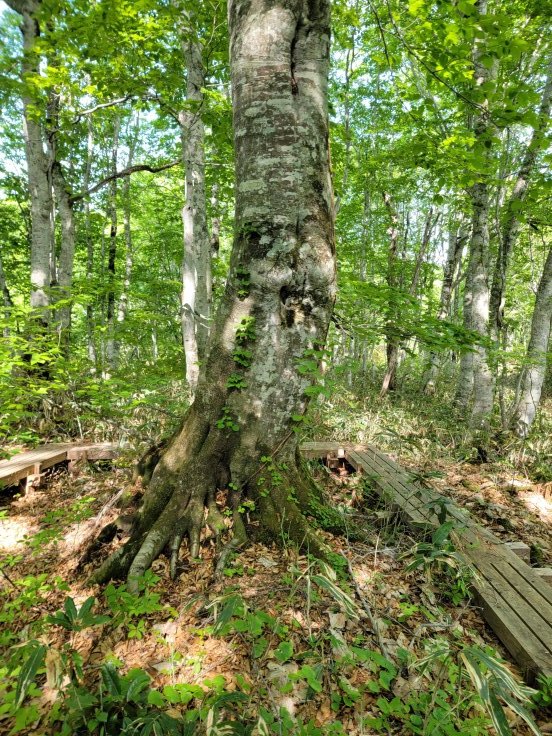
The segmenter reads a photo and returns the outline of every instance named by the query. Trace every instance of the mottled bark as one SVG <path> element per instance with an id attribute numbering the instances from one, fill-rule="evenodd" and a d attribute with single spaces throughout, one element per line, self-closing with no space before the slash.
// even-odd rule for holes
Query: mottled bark
<path id="1" fill-rule="evenodd" d="M 492 168 L 491 152 L 493 130 L 488 108 L 488 102 L 485 98 L 480 104 L 473 123 L 475 147 L 486 160 L 486 173 L 479 173 L 479 180 L 471 187 L 470 194 L 472 209 L 472 225 L 464 304 L 464 326 L 476 332 L 480 340 L 471 355 L 465 354 L 462 359 L 456 398 L 459 405 L 465 408 L 473 394 L 470 426 L 474 429 L 487 429 L 492 411 L 494 383 L 486 343 L 488 327 L 490 290 L 489 285 L 489 173 Z M 486 49 L 482 44 L 474 50 L 474 63 L 475 83 L 478 87 L 492 85 L 496 80 L 497 70 L 496 61 L 489 65 L 485 55 Z M 480 17 L 487 14 L 487 0 L 478 0 L 477 7 Z"/>
<path id="2" fill-rule="evenodd" d="M 481 182 L 474 185 L 471 195 L 473 212 L 470 252 L 466 280 L 470 284 L 471 302 L 469 306 L 471 327 L 477 334 L 482 342 L 487 336 L 489 313 L 489 238 L 488 219 L 489 207 L 488 186 L 486 182 Z M 487 347 L 481 342 L 475 346 L 473 357 L 473 404 L 470 423 L 474 429 L 486 429 L 492 412 L 494 379 L 489 361 Z"/>
<path id="3" fill-rule="evenodd" d="M 191 32 L 186 26 L 183 32 L 183 49 L 187 73 L 187 106 L 179 115 L 181 130 L 183 163 L 185 168 L 185 202 L 182 213 L 184 242 L 184 251 L 182 269 L 181 314 L 182 334 L 186 365 L 186 376 L 191 392 L 195 392 L 199 376 L 200 363 L 205 359 L 210 325 L 211 297 L 211 245 L 207 224 L 205 179 L 203 105 L 204 69 L 201 44 L 194 38 L 190 38 Z"/>
<path id="4" fill-rule="evenodd" d="M 62 301 L 60 306 L 56 307 L 58 326 L 64 343 L 68 342 L 72 311 L 71 298 L 76 234 L 73 207 L 70 197 L 70 191 L 60 162 L 55 159 L 52 163 L 52 178 L 61 225 L 61 244 L 59 256 L 57 263 L 57 285 L 56 302 Z"/>
<path id="5" fill-rule="evenodd" d="M 449 242 L 446 260 L 444 265 L 443 274 L 443 279 L 440 296 L 439 309 L 437 315 L 439 321 L 445 320 L 449 314 L 454 281 L 456 273 L 460 267 L 463 249 L 468 237 L 466 225 L 462 224 L 450 229 Z M 439 371 L 440 361 L 438 353 L 432 352 L 430 356 L 430 364 L 425 377 L 424 392 L 427 394 L 433 394 L 435 390 L 435 384 Z"/>
<path id="6" fill-rule="evenodd" d="M 324 345 L 333 306 L 335 290 L 334 220 L 328 149 L 327 84 L 329 52 L 329 2 L 312 3 L 302 0 L 232 0 L 229 5 L 236 169 L 235 236 L 228 281 L 215 319 L 209 354 L 201 370 L 195 401 L 155 468 L 135 532 L 121 551 L 100 570 L 97 579 L 128 573 L 131 584 L 173 538 L 176 549 L 183 534 L 189 537 L 191 556 L 198 555 L 200 531 L 208 508 L 207 522 L 217 529 L 219 516 L 214 502 L 216 488 L 227 488 L 238 541 L 243 541 L 244 526 L 237 508 L 244 493 L 254 500 L 262 526 L 277 540 L 284 534 L 319 555 L 326 549 L 302 515 L 308 501 L 306 486 L 295 466 L 296 436 L 291 415 L 304 413 L 309 399 L 306 390 L 313 379 L 304 361 Z"/>
<path id="7" fill-rule="evenodd" d="M 525 364 L 521 376 L 519 396 L 513 412 L 511 423 L 513 430 L 521 437 L 527 436 L 535 418 L 541 397 L 542 389 L 546 375 L 548 360 L 548 350 L 550 339 L 552 323 L 552 247 L 548 253 L 536 297 Z"/>
<path id="8" fill-rule="evenodd" d="M 29 80 L 39 74 L 40 57 L 35 50 L 35 45 L 39 35 L 39 28 L 35 16 L 40 6 L 37 0 L 26 0 L 19 2 L 9 0 L 7 4 L 22 16 L 23 54 L 22 69 L 23 91 L 22 97 L 23 107 L 23 127 L 27 168 L 27 176 L 31 207 L 31 288 L 30 303 L 44 324 L 48 324 L 50 317 L 50 258 L 53 248 L 52 210 L 53 204 L 49 161 L 45 149 L 45 137 L 43 128 L 37 115 L 36 101 L 32 95 Z"/>

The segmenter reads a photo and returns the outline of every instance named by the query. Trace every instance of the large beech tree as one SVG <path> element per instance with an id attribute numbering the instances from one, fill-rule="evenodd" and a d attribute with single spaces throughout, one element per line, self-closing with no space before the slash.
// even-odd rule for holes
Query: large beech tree
<path id="1" fill-rule="evenodd" d="M 169 543 L 177 550 L 184 535 L 189 538 L 191 556 L 197 556 L 203 520 L 215 527 L 220 521 L 215 504 L 216 489 L 228 488 L 228 502 L 234 512 L 236 541 L 244 541 L 245 533 L 237 508 L 244 494 L 255 502 L 262 526 L 277 538 L 283 533 L 317 554 L 323 547 L 304 516 L 309 489 L 296 464 L 296 439 L 292 417 L 306 411 L 312 363 L 325 341 L 334 302 L 335 284 L 334 213 L 328 145 L 327 85 L 330 36 L 330 9 L 328 0 L 231 0 L 229 7 L 230 53 L 232 76 L 236 170 L 235 236 L 228 279 L 213 326 L 208 359 L 200 372 L 195 401 L 155 466 L 131 538 L 98 570 L 96 581 L 127 575 L 131 585 Z"/>

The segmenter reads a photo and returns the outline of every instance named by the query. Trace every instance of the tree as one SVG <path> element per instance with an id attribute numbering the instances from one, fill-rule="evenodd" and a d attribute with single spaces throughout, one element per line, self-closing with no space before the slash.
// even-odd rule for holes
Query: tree
<path id="1" fill-rule="evenodd" d="M 217 488 L 227 488 L 237 543 L 244 542 L 245 533 L 239 512 L 240 501 L 245 494 L 256 504 L 262 526 L 276 538 L 283 533 L 318 554 L 325 548 L 310 528 L 305 515 L 310 489 L 297 468 L 294 421 L 302 416 L 308 403 L 309 390 L 325 340 L 334 303 L 335 285 L 334 211 L 329 165 L 327 95 L 330 32 L 329 1 L 311 3 L 306 0 L 233 0 L 229 6 L 229 20 L 236 164 L 236 199 L 235 232 L 229 275 L 216 317 L 207 362 L 200 372 L 195 401 L 157 462 L 132 537 L 97 573 L 96 581 L 127 574 L 131 586 L 169 542 L 177 550 L 183 535 L 189 536 L 191 557 L 197 556 L 206 506 L 210 525 L 218 526 L 215 494 Z"/>
<path id="2" fill-rule="evenodd" d="M 197 33 L 190 19 L 182 23 L 181 40 L 187 75 L 187 95 L 186 106 L 178 115 L 181 130 L 182 156 L 185 173 L 185 203 L 182 211 L 184 250 L 182 267 L 181 319 L 183 344 L 186 363 L 186 376 L 192 395 L 197 387 L 200 362 L 204 360 L 207 346 L 211 303 L 211 245 L 207 225 L 205 178 L 205 137 L 203 119 L 205 73 L 201 42 L 193 35 Z"/>
<path id="3" fill-rule="evenodd" d="M 35 47 L 39 34 L 38 22 L 35 17 L 40 7 L 40 0 L 9 0 L 8 6 L 22 16 L 21 30 L 23 37 L 23 58 L 21 70 L 25 149 L 27 165 L 27 172 L 31 206 L 31 293 L 30 302 L 44 324 L 48 324 L 50 315 L 48 308 L 50 303 L 49 290 L 51 278 L 50 265 L 53 248 L 53 210 L 52 187 L 49 174 L 50 162 L 45 151 L 45 134 L 33 92 L 32 81 L 39 73 L 40 57 L 37 53 Z"/>
<path id="4" fill-rule="evenodd" d="M 514 407 L 511 423 L 513 429 L 520 437 L 524 437 L 528 434 L 536 415 L 547 370 L 547 353 L 552 327 L 552 248 L 550 248 L 539 284 L 537 292 L 531 325 L 531 333 L 527 349 L 526 364 L 521 371 L 519 396 Z"/>
<path id="5" fill-rule="evenodd" d="M 484 44 L 475 44 L 473 65 L 475 86 L 482 90 L 482 99 L 473 118 L 474 145 L 485 164 L 470 190 L 472 224 L 464 299 L 464 325 L 466 329 L 473 329 L 480 337 L 481 341 L 472 354 L 463 354 L 456 395 L 458 406 L 466 407 L 472 394 L 474 399 L 472 408 L 471 425 L 477 429 L 486 428 L 492 408 L 492 375 L 487 348 L 484 343 L 488 328 L 490 291 L 489 284 L 489 230 L 491 151 L 493 142 L 493 128 L 489 113 L 489 95 L 496 83 L 497 61 L 488 52 L 488 38 Z M 483 27 L 488 12 L 486 0 L 478 0 L 477 5 L 479 20 Z"/>

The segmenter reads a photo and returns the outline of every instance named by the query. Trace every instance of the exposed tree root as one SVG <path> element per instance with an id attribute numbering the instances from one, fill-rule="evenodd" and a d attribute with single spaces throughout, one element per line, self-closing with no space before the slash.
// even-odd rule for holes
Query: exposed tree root
<path id="1" fill-rule="evenodd" d="M 319 557 L 326 557 L 330 550 L 312 527 L 302 510 L 308 509 L 313 498 L 320 504 L 320 491 L 299 464 L 293 452 L 286 452 L 286 462 L 270 458 L 269 462 L 243 462 L 244 454 L 238 443 L 232 448 L 221 431 L 215 430 L 200 437 L 203 441 L 194 455 L 192 443 L 188 448 L 190 456 L 177 471 L 172 466 L 170 442 L 153 469 L 149 463 L 146 472 L 151 474 L 151 479 L 138 520 L 128 541 L 108 558 L 92 577 L 92 582 L 104 583 L 113 578 L 127 578 L 129 591 L 137 591 L 139 580 L 157 557 L 166 549 L 170 558 L 170 574 L 173 579 L 177 576 L 179 553 L 182 542 L 187 537 L 189 553 L 192 558 L 199 556 L 201 534 L 207 526 L 218 539 L 227 530 L 227 520 L 215 502 L 221 479 L 231 478 L 226 503 L 232 513 L 233 536 L 220 553 L 215 572 L 220 573 L 230 552 L 247 544 L 247 535 L 241 506 L 245 499 L 250 500 L 263 530 L 277 542 L 291 542 Z M 238 469 L 233 475 L 230 467 Z"/>

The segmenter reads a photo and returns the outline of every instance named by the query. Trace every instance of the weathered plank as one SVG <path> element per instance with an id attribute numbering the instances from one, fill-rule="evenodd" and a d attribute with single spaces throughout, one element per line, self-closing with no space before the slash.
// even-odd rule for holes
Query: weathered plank
<path id="1" fill-rule="evenodd" d="M 14 485 L 31 475 L 38 475 L 45 470 L 67 460 L 75 460 L 83 457 L 90 460 L 113 459 L 117 454 L 117 447 L 112 443 L 100 443 L 86 445 L 82 443 L 54 443 L 35 448 L 35 449 L 20 453 L 9 459 L 0 461 L 0 487 Z"/>
<path id="2" fill-rule="evenodd" d="M 448 516 L 457 522 L 453 534 L 457 549 L 475 572 L 473 587 L 484 617 L 519 665 L 528 681 L 532 682 L 537 674 L 552 676 L 552 586 L 543 585 L 542 577 L 489 531 L 475 522 L 465 510 L 461 509 L 437 492 L 415 484 L 407 472 L 393 460 L 373 447 L 331 442 L 308 443 L 304 451 L 310 458 L 336 452 L 339 447 L 344 447 L 347 461 L 371 478 L 376 489 L 385 499 L 394 505 L 414 528 L 430 528 L 439 525 L 436 507 L 445 505 Z"/>

